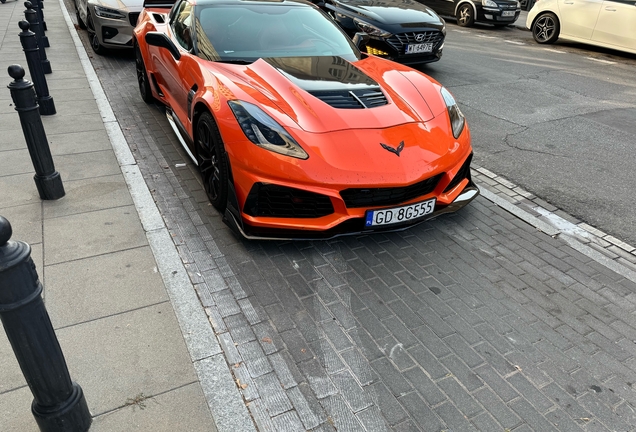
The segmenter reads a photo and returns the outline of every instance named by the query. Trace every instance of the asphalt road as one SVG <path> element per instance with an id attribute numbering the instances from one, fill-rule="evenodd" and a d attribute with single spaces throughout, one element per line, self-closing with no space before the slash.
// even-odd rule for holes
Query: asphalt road
<path id="1" fill-rule="evenodd" d="M 495 29 L 485 26 L 463 29 L 450 22 L 442 61 L 421 68 L 452 91 L 468 119 L 473 136 L 476 163 L 508 179 L 567 213 L 632 245 L 636 245 L 636 196 L 634 166 L 634 150 L 636 146 L 636 56 L 579 44 L 560 42 L 550 46 L 540 46 L 533 41 L 530 32 L 512 28 Z"/>

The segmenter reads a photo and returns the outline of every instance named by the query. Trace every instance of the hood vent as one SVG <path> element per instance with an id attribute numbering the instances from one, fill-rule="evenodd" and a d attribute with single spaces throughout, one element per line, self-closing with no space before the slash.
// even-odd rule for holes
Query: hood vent
<path id="1" fill-rule="evenodd" d="M 366 89 L 344 90 L 319 90 L 309 91 L 309 93 L 331 106 L 338 109 L 353 109 L 372 108 L 388 104 L 387 99 L 378 86 Z"/>

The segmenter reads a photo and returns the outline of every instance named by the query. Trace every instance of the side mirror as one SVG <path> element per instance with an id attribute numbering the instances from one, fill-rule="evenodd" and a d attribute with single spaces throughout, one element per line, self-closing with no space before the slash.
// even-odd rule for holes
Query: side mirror
<path id="1" fill-rule="evenodd" d="M 145 40 L 148 45 L 160 47 L 168 49 L 168 50 L 176 60 L 180 60 L 181 54 L 178 49 L 174 44 L 164 33 L 156 32 L 148 32 L 145 36 Z"/>
<path id="2" fill-rule="evenodd" d="M 352 39 L 353 43 L 355 44 L 358 49 L 362 50 L 363 47 L 367 44 L 370 39 L 370 36 L 365 32 L 357 32 Z"/>

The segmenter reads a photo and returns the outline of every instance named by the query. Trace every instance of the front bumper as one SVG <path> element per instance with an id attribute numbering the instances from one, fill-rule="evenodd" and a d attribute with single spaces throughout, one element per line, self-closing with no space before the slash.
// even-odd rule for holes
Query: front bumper
<path id="1" fill-rule="evenodd" d="M 478 14 L 477 21 L 499 24 L 498 23 L 504 24 L 502 23 L 512 24 L 519 18 L 521 10 L 515 10 L 514 15 L 508 16 L 502 16 L 504 11 L 500 9 L 496 8 L 491 8 L 493 9 L 483 7 Z"/>
<path id="2" fill-rule="evenodd" d="M 112 49 L 123 49 L 132 48 L 132 33 L 140 12 L 138 11 L 120 11 L 126 15 L 126 18 L 116 19 L 101 17 L 96 14 L 93 8 L 91 14 L 95 28 L 95 31 L 102 45 L 107 48 Z"/>
<path id="3" fill-rule="evenodd" d="M 299 240 L 328 239 L 346 235 L 367 234 L 379 232 L 393 232 L 406 230 L 443 214 L 456 212 L 468 204 L 479 195 L 479 188 L 470 180 L 461 193 L 450 204 L 435 206 L 434 212 L 422 218 L 409 222 L 371 228 L 365 227 L 365 217 L 349 219 L 332 228 L 322 231 L 312 231 L 293 229 L 254 227 L 243 222 L 231 206 L 227 207 L 224 217 L 225 222 L 236 232 L 243 237 L 250 240 Z"/>
<path id="4" fill-rule="evenodd" d="M 408 65 L 422 64 L 435 62 L 441 59 L 445 36 L 441 31 L 433 30 L 422 31 L 393 35 L 388 38 L 372 38 L 367 44 L 367 52 L 373 55 L 403 64 Z M 406 54 L 406 49 L 409 44 L 417 44 L 420 43 L 432 43 L 432 50 L 426 53 Z M 427 36 L 420 41 L 416 41 L 415 36 L 420 34 Z"/>

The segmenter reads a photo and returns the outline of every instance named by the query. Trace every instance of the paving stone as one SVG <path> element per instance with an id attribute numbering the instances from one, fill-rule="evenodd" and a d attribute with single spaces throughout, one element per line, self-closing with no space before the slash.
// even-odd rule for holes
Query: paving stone
<path id="1" fill-rule="evenodd" d="M 407 349 L 411 347 L 420 343 L 413 333 L 396 317 L 392 315 L 381 321 L 384 326 L 389 330 L 394 338 L 401 343 L 404 348 Z"/>
<path id="2" fill-rule="evenodd" d="M 405 379 L 390 361 L 386 358 L 380 358 L 371 362 L 371 366 L 396 397 L 412 391 L 412 387 Z"/>
<path id="3" fill-rule="evenodd" d="M 324 338 L 309 344 L 315 354 L 315 357 L 330 375 L 341 371 L 345 369 L 345 365 L 340 358 L 327 338 Z"/>
<path id="4" fill-rule="evenodd" d="M 383 416 L 391 427 L 408 418 L 408 415 L 397 399 L 382 382 L 375 382 L 369 391 L 372 395 Z"/>
<path id="5" fill-rule="evenodd" d="M 331 422 L 337 431 L 350 432 L 364 432 L 365 430 L 361 423 L 356 416 L 352 414 L 340 395 L 332 395 L 320 401 L 329 416 L 327 421 Z"/>
<path id="6" fill-rule="evenodd" d="M 332 320 L 333 321 L 326 321 L 322 323 L 322 328 L 324 332 L 326 337 L 330 340 L 337 352 L 350 348 L 353 344 L 341 326 L 336 321 Z"/>
<path id="7" fill-rule="evenodd" d="M 547 421 L 545 417 L 538 413 L 534 407 L 529 402 L 522 398 L 509 403 L 509 407 L 518 415 L 534 430 L 546 431 L 557 431 L 550 422 Z"/>
<path id="8" fill-rule="evenodd" d="M 248 402 L 259 398 L 260 397 L 258 389 L 253 380 L 247 368 L 244 364 L 235 364 L 229 366 L 234 376 L 236 384 L 241 390 L 242 395 L 244 400 Z"/>
<path id="9" fill-rule="evenodd" d="M 346 331 L 347 331 L 353 328 L 357 325 L 355 318 L 352 313 L 350 308 L 341 303 L 335 303 L 328 306 L 328 308 L 333 316 L 335 317 L 338 322 L 338 325 Z"/>
<path id="10" fill-rule="evenodd" d="M 344 370 L 335 374 L 331 375 L 331 379 L 348 405 L 355 414 L 371 406 L 373 403 L 371 399 L 364 388 L 360 386 L 358 382 L 354 378 L 349 371 Z"/>
<path id="11" fill-rule="evenodd" d="M 372 406 L 356 414 L 356 416 L 363 425 L 367 431 L 376 431 L 380 432 L 384 431 L 388 431 L 388 428 L 386 422 L 382 416 L 381 412 L 377 406 Z"/>
<path id="12" fill-rule="evenodd" d="M 375 339 L 380 339 L 389 336 L 389 332 L 381 323 L 375 315 L 368 309 L 364 310 L 356 311 L 355 316 L 359 323 L 359 327 L 365 330 Z"/>
<path id="13" fill-rule="evenodd" d="M 553 403 L 539 390 L 523 376 L 523 372 L 520 372 L 507 377 L 507 381 L 530 403 L 541 413 L 544 413 L 553 407 Z"/>
<path id="14" fill-rule="evenodd" d="M 250 374 L 253 378 L 272 372 L 273 368 L 272 367 L 257 341 L 252 341 L 238 346 L 237 348 L 249 370 Z"/>
<path id="15" fill-rule="evenodd" d="M 483 380 L 494 393 L 506 403 L 518 397 L 519 395 L 516 390 L 489 365 L 487 364 L 474 369 L 479 377 Z"/>
<path id="16" fill-rule="evenodd" d="M 407 350 L 412 357 L 431 379 L 436 380 L 440 379 L 448 375 L 450 372 L 436 357 L 431 354 L 429 350 L 422 345 L 417 345 Z"/>
<path id="17" fill-rule="evenodd" d="M 233 341 L 237 344 L 241 344 L 252 341 L 256 340 L 256 336 L 252 330 L 250 325 L 243 314 L 238 314 L 226 317 L 225 317 L 224 321 L 232 337 Z"/>
<path id="18" fill-rule="evenodd" d="M 360 352 L 356 347 L 351 349 L 340 352 L 340 355 L 346 364 L 346 365 L 353 374 L 360 385 L 365 386 L 373 382 L 375 374 L 371 368 L 368 361 Z"/>
<path id="19" fill-rule="evenodd" d="M 299 367 L 304 376 L 306 377 L 307 381 L 318 399 L 322 399 L 328 396 L 336 394 L 337 390 L 333 383 L 323 368 L 317 360 L 313 359 L 308 361 L 300 363 Z"/>
<path id="20" fill-rule="evenodd" d="M 355 346 L 359 348 L 362 354 L 366 357 L 369 362 L 382 357 L 384 355 L 378 346 L 370 335 L 363 329 L 354 329 L 348 332 L 349 338 L 354 342 Z"/>
<path id="21" fill-rule="evenodd" d="M 446 356 L 451 353 L 450 348 L 426 325 L 421 326 L 412 330 L 413 333 L 432 354 L 439 359 L 440 358 Z"/>
<path id="22" fill-rule="evenodd" d="M 412 392 L 398 398 L 399 401 L 404 407 L 413 419 L 416 424 L 421 425 L 428 430 L 443 430 L 445 427 L 440 418 L 430 409 L 416 392 Z"/>
<path id="23" fill-rule="evenodd" d="M 287 391 L 287 395 L 295 408 L 297 414 L 307 431 L 317 427 L 326 421 L 326 415 L 320 404 L 311 391 L 308 384 L 302 383 L 300 386 L 292 388 Z"/>
<path id="24" fill-rule="evenodd" d="M 474 391 L 474 390 L 483 386 L 483 383 L 475 373 L 471 370 L 459 359 L 455 355 L 450 355 L 440 360 L 444 366 L 446 366 L 462 385 L 470 392 Z"/>
<path id="25" fill-rule="evenodd" d="M 454 354 L 461 358 L 470 368 L 474 368 L 484 363 L 484 359 L 463 340 L 458 334 L 453 334 L 448 336 L 443 339 L 444 343 L 450 347 L 454 352 Z"/>
<path id="26" fill-rule="evenodd" d="M 427 402 L 429 406 L 435 406 L 447 400 L 447 396 L 442 393 L 433 381 L 419 368 L 414 368 L 404 372 L 404 375 L 411 384 Z"/>
<path id="27" fill-rule="evenodd" d="M 270 373 L 254 378 L 254 379 L 260 395 L 267 408 L 269 415 L 273 417 L 284 412 L 291 410 L 293 407 L 282 386 L 280 381 L 275 373 Z"/>
<path id="28" fill-rule="evenodd" d="M 271 419 L 272 424 L 276 431 L 287 432 L 301 432 L 305 430 L 296 412 L 294 411 L 289 411 L 275 417 Z"/>
<path id="29" fill-rule="evenodd" d="M 446 402 L 436 407 L 433 410 L 444 422 L 451 431 L 475 431 L 475 427 L 471 425 L 467 419 L 459 412 L 455 406 L 448 402 Z"/>

